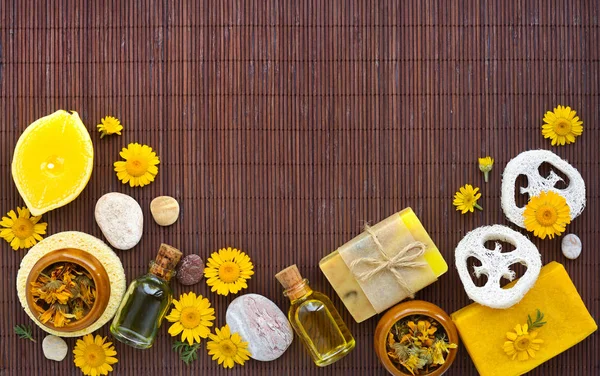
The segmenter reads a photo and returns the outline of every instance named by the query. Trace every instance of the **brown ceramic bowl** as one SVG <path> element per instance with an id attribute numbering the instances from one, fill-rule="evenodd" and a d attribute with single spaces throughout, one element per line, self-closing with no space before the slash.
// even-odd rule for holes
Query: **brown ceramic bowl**
<path id="1" fill-rule="evenodd" d="M 97 295 L 93 305 L 85 316 L 62 327 L 56 327 L 50 322 L 45 323 L 38 322 L 47 327 L 60 332 L 72 332 L 84 329 L 88 327 L 100 318 L 107 306 L 110 295 L 110 282 L 107 273 L 100 261 L 90 253 L 77 249 L 67 248 L 50 252 L 38 260 L 29 273 L 26 284 L 27 288 L 26 293 L 26 298 L 29 309 L 37 318 L 38 312 L 31 291 L 31 282 L 35 281 L 41 272 L 50 266 L 57 263 L 68 262 L 76 264 L 82 267 L 91 275 L 95 285 Z"/>
<path id="2" fill-rule="evenodd" d="M 413 300 L 399 304 L 388 310 L 382 317 L 378 323 L 375 332 L 374 344 L 376 353 L 380 361 L 390 374 L 398 376 L 412 376 L 409 372 L 404 372 L 396 367 L 387 354 L 386 347 L 388 334 L 394 324 L 406 316 L 417 315 L 421 315 L 431 317 L 441 325 L 446 332 L 449 342 L 459 344 L 459 337 L 455 326 L 450 317 L 439 307 L 431 303 L 417 300 Z M 429 376 L 439 376 L 445 373 L 454 361 L 458 349 L 450 349 L 449 353 L 446 357 L 445 363 L 435 370 L 425 375 Z"/>

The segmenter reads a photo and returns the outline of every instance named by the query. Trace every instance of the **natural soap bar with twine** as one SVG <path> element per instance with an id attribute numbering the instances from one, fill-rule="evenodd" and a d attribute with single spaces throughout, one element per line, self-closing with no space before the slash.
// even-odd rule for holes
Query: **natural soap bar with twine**
<path id="1" fill-rule="evenodd" d="M 355 320 L 361 322 L 385 310 L 407 297 L 413 297 L 417 291 L 436 281 L 438 277 L 446 272 L 448 268 L 446 262 L 411 208 L 407 208 L 372 226 L 365 226 L 365 231 L 320 261 L 319 266 Z"/>

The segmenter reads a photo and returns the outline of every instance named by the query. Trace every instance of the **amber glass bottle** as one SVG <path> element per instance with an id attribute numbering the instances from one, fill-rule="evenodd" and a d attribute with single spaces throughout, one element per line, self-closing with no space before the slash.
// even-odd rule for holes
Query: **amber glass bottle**
<path id="1" fill-rule="evenodd" d="M 291 305 L 287 315 L 292 326 L 310 353 L 316 365 L 323 367 L 333 363 L 340 359 L 350 352 L 355 347 L 355 341 L 339 314 L 328 297 L 321 293 L 313 290 L 308 286 L 308 281 L 301 276 L 295 264 L 277 273 L 276 277 L 285 289 L 284 295 L 290 299 Z"/>
<path id="2" fill-rule="evenodd" d="M 110 330 L 116 339 L 135 348 L 146 349 L 152 346 L 161 323 L 172 301 L 172 292 L 168 282 L 175 273 L 174 270 L 182 254 L 179 250 L 165 244 L 161 244 L 156 260 L 150 263 L 149 273 L 133 281 L 130 285 L 113 320 Z"/>

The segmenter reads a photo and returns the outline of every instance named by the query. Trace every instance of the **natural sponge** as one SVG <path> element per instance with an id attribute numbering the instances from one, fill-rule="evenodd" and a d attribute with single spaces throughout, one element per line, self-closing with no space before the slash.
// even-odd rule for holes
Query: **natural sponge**
<path id="1" fill-rule="evenodd" d="M 507 227 L 499 225 L 479 227 L 466 234 L 457 246 L 455 251 L 456 265 L 460 278 L 469 297 L 480 304 L 493 308 L 507 308 L 519 302 L 534 284 L 538 277 L 541 267 L 541 256 L 534 244 L 521 234 Z M 508 289 L 499 287 L 501 278 L 505 278 L 511 281 L 515 278 L 515 273 L 509 266 L 518 263 L 526 266 L 527 270 L 514 286 Z M 474 266 L 474 274 L 478 278 L 483 274 L 487 276 L 487 283 L 481 287 L 476 286 L 471 278 L 467 266 L 468 257 L 474 257 L 479 260 L 481 266 Z M 510 252 L 502 253 L 501 245 L 497 242 L 494 250 L 488 249 L 484 244 L 488 241 L 503 241 L 514 245 L 516 249 Z"/>
<path id="2" fill-rule="evenodd" d="M 18 297 L 25 311 L 38 326 L 48 333 L 62 337 L 79 337 L 97 330 L 109 321 L 115 314 L 125 292 L 126 284 L 124 269 L 118 256 L 102 241 L 90 235 L 81 232 L 70 231 L 55 234 L 41 241 L 28 251 L 22 260 L 17 276 L 16 284 Z M 32 268 L 41 257 L 53 251 L 66 248 L 74 248 L 93 254 L 102 264 L 108 275 L 111 289 L 110 296 L 107 306 L 99 319 L 86 329 L 72 332 L 59 332 L 41 324 L 35 318 L 26 301 L 27 278 Z"/>
<path id="3" fill-rule="evenodd" d="M 525 229 L 523 214 L 525 207 L 518 208 L 515 201 L 515 183 L 519 175 L 525 175 L 528 183 L 527 187 L 521 187 L 520 194 L 528 194 L 529 198 L 536 196 L 543 192 L 553 191 L 565 198 L 570 210 L 571 221 L 583 212 L 586 202 L 586 192 L 585 183 L 579 172 L 567 162 L 552 152 L 545 150 L 534 150 L 522 152 L 510 161 L 503 172 L 501 202 L 502 208 L 507 218 L 513 223 Z M 568 177 L 569 185 L 564 189 L 555 188 L 555 184 L 564 180 L 552 170 L 547 178 L 539 174 L 539 167 L 545 162 Z"/>

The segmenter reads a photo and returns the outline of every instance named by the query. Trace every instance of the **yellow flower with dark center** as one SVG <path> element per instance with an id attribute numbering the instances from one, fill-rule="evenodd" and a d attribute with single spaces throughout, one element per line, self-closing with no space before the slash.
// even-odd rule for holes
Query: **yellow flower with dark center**
<path id="1" fill-rule="evenodd" d="M 175 323 L 167 330 L 171 336 L 176 336 L 182 333 L 182 341 L 187 341 L 190 346 L 195 342 L 200 343 L 201 338 L 207 338 L 210 333 L 209 327 L 213 325 L 215 311 L 208 299 L 200 295 L 196 296 L 195 292 L 185 293 L 181 295 L 179 300 L 173 300 L 174 307 L 166 318 L 170 322 Z"/>
<path id="2" fill-rule="evenodd" d="M 526 324 L 521 325 L 517 324 L 514 329 L 514 332 L 507 332 L 506 336 L 508 340 L 504 343 L 503 348 L 507 355 L 509 355 L 513 361 L 516 357 L 519 361 L 523 361 L 535 357 L 535 351 L 540 350 L 540 345 L 544 341 L 536 338 L 538 334 L 536 331 L 528 331 L 528 325 Z"/>
<path id="3" fill-rule="evenodd" d="M 466 186 L 460 187 L 459 191 L 455 193 L 453 204 L 456 208 L 456 210 L 460 210 L 462 215 L 468 212 L 474 212 L 474 208 L 481 210 L 483 210 L 481 206 L 477 204 L 477 200 L 481 197 L 481 193 L 478 194 L 479 188 L 474 188 L 469 184 L 464 185 Z"/>
<path id="4" fill-rule="evenodd" d="M 481 170 L 484 174 L 484 181 L 488 183 L 488 177 L 489 173 L 492 169 L 494 161 L 494 159 L 489 156 L 481 158 L 478 158 L 480 172 Z"/>
<path id="5" fill-rule="evenodd" d="M 235 362 L 243 366 L 245 361 L 249 359 L 250 353 L 248 350 L 248 343 L 243 341 L 238 333 L 231 334 L 228 325 L 226 325 L 220 329 L 216 327 L 216 334 L 210 334 L 210 340 L 207 344 L 208 353 L 211 355 L 213 360 L 217 360 L 219 364 L 226 368 L 233 368 Z"/>
<path id="6" fill-rule="evenodd" d="M 117 177 L 125 184 L 129 183 L 130 187 L 140 186 L 142 187 L 151 183 L 159 171 L 157 166 L 160 162 L 159 158 L 150 146 L 145 145 L 141 145 L 137 143 L 130 143 L 127 148 L 123 148 L 119 155 L 126 161 L 118 161 L 114 163 L 114 169 L 117 173 Z"/>
<path id="7" fill-rule="evenodd" d="M 551 239 L 556 235 L 561 235 L 565 230 L 566 226 L 571 220 L 569 207 L 564 197 L 552 191 L 547 192 L 543 192 L 538 196 L 532 197 L 526 206 L 523 214 L 524 218 L 524 223 L 527 230 L 534 233 L 534 235 L 543 239 L 547 236 Z"/>
<path id="8" fill-rule="evenodd" d="M 98 129 L 101 133 L 101 139 L 105 136 L 114 134 L 121 135 L 121 131 L 123 127 L 118 119 L 111 116 L 107 116 L 101 119 L 101 124 L 96 125 Z"/>
<path id="9" fill-rule="evenodd" d="M 42 216 L 35 216 L 31 217 L 29 210 L 25 207 L 21 208 L 17 207 L 18 216 L 12 209 L 0 222 L 0 237 L 6 240 L 14 250 L 29 248 L 31 247 L 43 239 L 41 235 L 46 234 L 47 223 L 38 223 Z"/>
<path id="10" fill-rule="evenodd" d="M 210 291 L 226 296 L 230 293 L 235 294 L 241 290 L 248 287 L 246 282 L 254 274 L 253 269 L 253 265 L 249 257 L 244 253 L 235 248 L 228 247 L 227 249 L 221 249 L 217 252 L 214 252 L 208 260 L 207 265 L 205 269 L 204 274 L 207 279 L 207 284 L 212 287 Z"/>
<path id="11" fill-rule="evenodd" d="M 107 337 L 102 337 L 97 334 L 95 338 L 90 334 L 88 334 L 77 340 L 76 345 L 73 351 L 75 365 L 80 368 L 84 375 L 106 375 L 114 369 L 111 365 L 118 362 L 116 357 L 117 353 L 114 348 L 111 342 L 105 342 Z"/>
<path id="12" fill-rule="evenodd" d="M 568 105 L 567 107 L 559 105 L 553 112 L 547 111 L 543 119 L 545 124 L 542 125 L 542 133 L 545 138 L 551 138 L 551 145 L 562 145 L 574 143 L 576 137 L 582 134 L 583 130 L 582 122 L 576 114 L 576 111 L 572 110 Z"/>

